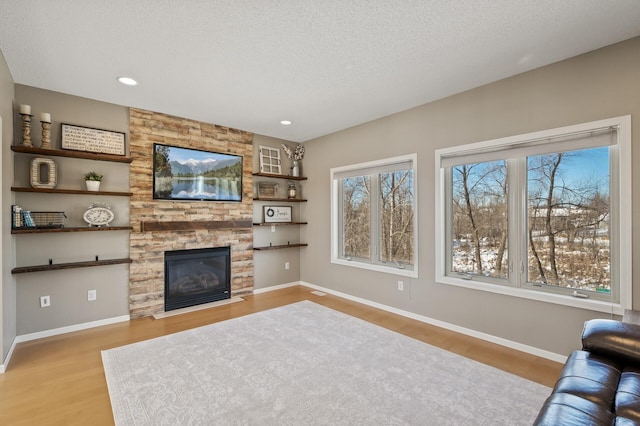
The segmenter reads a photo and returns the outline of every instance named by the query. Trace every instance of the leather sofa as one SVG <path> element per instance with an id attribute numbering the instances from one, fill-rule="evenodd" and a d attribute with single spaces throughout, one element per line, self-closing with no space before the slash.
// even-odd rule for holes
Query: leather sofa
<path id="1" fill-rule="evenodd" d="M 584 425 L 640 425 L 640 325 L 611 320 L 595 319 L 586 322 L 582 334 L 582 350 L 576 351 L 570 355 L 550 396 L 545 402 L 536 419 L 534 425 L 557 426 Z"/>

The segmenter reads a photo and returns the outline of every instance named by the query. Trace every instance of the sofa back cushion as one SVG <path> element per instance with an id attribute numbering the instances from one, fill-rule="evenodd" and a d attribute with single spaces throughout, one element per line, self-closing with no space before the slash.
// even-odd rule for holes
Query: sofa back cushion
<path id="1" fill-rule="evenodd" d="M 582 337 L 583 350 L 619 361 L 627 365 L 636 365 L 640 366 L 640 325 L 605 319 L 593 319 L 585 322 Z"/>

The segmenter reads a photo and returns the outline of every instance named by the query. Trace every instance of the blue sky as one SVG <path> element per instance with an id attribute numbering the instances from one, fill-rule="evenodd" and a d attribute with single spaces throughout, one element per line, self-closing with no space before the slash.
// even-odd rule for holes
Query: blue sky
<path id="1" fill-rule="evenodd" d="M 572 159 L 570 165 L 574 167 L 569 168 L 567 179 L 582 180 L 596 177 L 602 182 L 608 181 L 609 173 L 609 147 L 601 147 L 581 151 L 578 158 Z"/>
<path id="2" fill-rule="evenodd" d="M 600 147 L 571 152 L 572 156 L 566 157 L 560 167 L 560 172 L 561 176 L 569 186 L 574 186 L 579 183 L 590 182 L 600 182 L 602 192 L 608 192 L 609 172 L 609 147 Z"/>
<path id="3" fill-rule="evenodd" d="M 597 185 L 599 192 L 604 195 L 609 193 L 610 186 L 609 177 L 609 147 L 600 147 L 569 152 L 570 155 L 564 157 L 560 165 L 555 182 L 556 186 L 566 185 L 568 187 L 576 189 L 585 189 L 592 188 Z M 474 183 L 489 169 L 502 162 L 502 160 L 478 164 L 481 166 L 474 169 L 471 176 L 471 182 Z M 457 183 L 461 177 L 458 172 L 454 172 L 454 183 Z M 537 185 L 533 179 L 528 183 L 531 185 Z M 528 176 L 535 179 L 535 173 Z M 538 156 L 529 157 L 530 161 Z M 534 186 L 529 188 L 533 190 Z"/>
<path id="4" fill-rule="evenodd" d="M 203 161 L 209 159 L 223 160 L 233 158 L 229 155 L 207 152 L 187 149 L 172 147 L 170 147 L 169 152 L 169 157 L 170 161 L 178 161 L 183 163 L 189 160 Z"/>

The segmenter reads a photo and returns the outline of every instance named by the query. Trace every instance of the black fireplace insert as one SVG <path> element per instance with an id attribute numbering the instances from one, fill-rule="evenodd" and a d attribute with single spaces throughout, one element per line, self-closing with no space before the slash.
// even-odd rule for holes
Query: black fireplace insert
<path id="1" fill-rule="evenodd" d="M 165 252 L 165 311 L 177 309 L 230 298 L 231 283 L 230 246 L 220 247 L 170 251 Z"/>

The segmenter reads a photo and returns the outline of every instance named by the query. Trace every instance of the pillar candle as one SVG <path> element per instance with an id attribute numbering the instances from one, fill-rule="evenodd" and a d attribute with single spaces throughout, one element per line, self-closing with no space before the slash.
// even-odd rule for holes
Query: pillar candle
<path id="1" fill-rule="evenodd" d="M 31 114 L 31 106 L 29 105 L 23 104 L 21 105 L 20 106 L 20 113 L 23 114 Z"/>
<path id="2" fill-rule="evenodd" d="M 40 121 L 45 122 L 51 123 L 51 117 L 50 113 L 41 113 L 41 117 Z"/>

